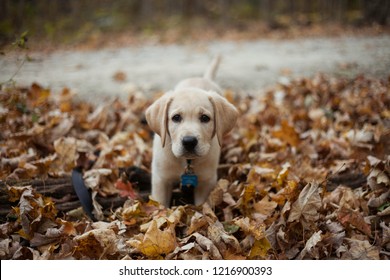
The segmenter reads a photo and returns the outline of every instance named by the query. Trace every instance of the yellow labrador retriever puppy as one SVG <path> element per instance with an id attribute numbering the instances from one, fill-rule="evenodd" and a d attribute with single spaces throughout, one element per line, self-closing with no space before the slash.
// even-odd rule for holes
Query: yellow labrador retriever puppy
<path id="1" fill-rule="evenodd" d="M 202 204 L 207 198 L 217 181 L 217 169 L 219 162 L 220 152 L 223 136 L 234 127 L 238 114 L 236 108 L 220 95 L 222 89 L 213 81 L 220 59 L 216 57 L 208 68 L 203 77 L 186 79 L 180 82 L 173 90 L 166 93 L 152 104 L 146 111 L 146 119 L 152 130 L 156 133 L 153 144 L 152 177 L 152 198 L 169 208 L 173 187 L 179 180 L 191 162 L 191 173 L 197 177 L 197 185 L 194 189 L 194 201 L 196 205 Z"/>

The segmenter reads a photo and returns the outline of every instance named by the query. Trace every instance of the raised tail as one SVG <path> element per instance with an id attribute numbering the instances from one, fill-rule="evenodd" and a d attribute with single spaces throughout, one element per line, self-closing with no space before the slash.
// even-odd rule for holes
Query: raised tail
<path id="1" fill-rule="evenodd" d="M 203 78 L 208 79 L 213 81 L 215 78 L 217 70 L 221 60 L 221 56 L 220 55 L 216 55 L 206 70 L 203 76 Z"/>

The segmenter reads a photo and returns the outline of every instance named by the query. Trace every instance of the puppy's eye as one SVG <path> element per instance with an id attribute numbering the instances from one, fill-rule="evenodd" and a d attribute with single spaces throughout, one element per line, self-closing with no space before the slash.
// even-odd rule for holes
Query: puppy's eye
<path id="1" fill-rule="evenodd" d="M 176 114 L 172 117 L 172 121 L 176 123 L 177 123 L 181 122 L 182 118 L 181 115 L 177 114 Z"/>
<path id="2" fill-rule="evenodd" d="M 210 117 L 206 115 L 202 114 L 204 115 L 201 115 L 200 120 L 202 123 L 208 123 L 210 121 Z"/>

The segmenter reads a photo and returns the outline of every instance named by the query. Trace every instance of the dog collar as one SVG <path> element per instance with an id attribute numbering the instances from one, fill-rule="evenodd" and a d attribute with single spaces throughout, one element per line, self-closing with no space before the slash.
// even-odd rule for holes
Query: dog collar
<path id="1" fill-rule="evenodd" d="M 181 176 L 180 187 L 184 200 L 188 202 L 190 204 L 194 204 L 194 189 L 197 187 L 198 183 L 198 178 L 196 174 L 195 175 L 191 165 L 192 161 L 189 159 L 187 159 L 187 165 L 184 172 Z"/>

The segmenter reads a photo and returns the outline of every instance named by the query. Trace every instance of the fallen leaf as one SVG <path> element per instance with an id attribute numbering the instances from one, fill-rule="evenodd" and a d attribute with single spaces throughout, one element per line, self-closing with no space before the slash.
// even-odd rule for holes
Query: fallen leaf
<path id="1" fill-rule="evenodd" d="M 54 148 L 58 157 L 58 162 L 57 160 L 58 167 L 68 172 L 72 170 L 76 165 L 76 162 L 78 158 L 77 147 L 76 142 L 77 144 L 77 139 L 76 139 L 72 137 L 62 137 L 54 141 Z"/>
<path id="2" fill-rule="evenodd" d="M 277 130 L 272 132 L 272 136 L 273 136 L 292 146 L 296 146 L 300 143 L 299 135 L 296 131 L 294 127 L 289 124 L 287 120 L 282 120 L 280 130 Z"/>
<path id="3" fill-rule="evenodd" d="M 355 227 L 360 231 L 370 237 L 371 235 L 371 229 L 369 225 L 367 224 L 362 216 L 359 212 L 344 207 L 340 209 L 339 209 L 337 213 L 338 221 L 339 219 L 340 223 L 346 226 L 350 225 Z"/>
<path id="4" fill-rule="evenodd" d="M 350 249 L 349 252 L 351 256 L 351 259 L 356 260 L 379 260 L 379 252 L 378 247 L 371 245 L 367 240 L 359 241 L 361 240 L 356 240 L 350 239 L 352 240 L 349 240 L 350 245 Z"/>
<path id="5" fill-rule="evenodd" d="M 322 235 L 321 237 L 322 232 L 321 230 L 319 231 L 314 233 L 307 241 L 303 250 L 302 250 L 297 258 L 298 260 L 302 260 L 307 254 L 311 254 L 312 249 L 322 240 Z"/>
<path id="6" fill-rule="evenodd" d="M 122 179 L 118 179 L 116 183 L 115 182 L 115 186 L 120 192 L 119 191 L 120 196 L 124 197 L 128 197 L 132 199 L 136 199 L 137 198 L 137 194 L 135 192 L 131 183 L 130 181 L 125 182 L 124 183 Z"/>
<path id="7" fill-rule="evenodd" d="M 210 253 L 211 259 L 218 260 L 219 260 L 223 259 L 221 254 L 218 249 L 210 239 L 198 233 L 193 233 L 192 236 L 194 236 L 196 238 L 196 242 L 205 250 Z"/>
<path id="8" fill-rule="evenodd" d="M 94 229 L 74 238 L 74 240 L 77 244 L 75 248 L 76 252 L 89 258 L 94 259 L 107 259 L 110 255 L 114 255 L 118 251 L 117 244 L 117 236 L 112 229 Z"/>
<path id="9" fill-rule="evenodd" d="M 264 238 L 265 236 L 265 231 L 266 227 L 265 224 L 261 223 L 257 223 L 256 221 L 251 220 L 247 217 L 245 218 L 241 218 L 233 222 L 241 228 L 244 232 L 253 236 L 256 240 L 260 240 Z"/>
<path id="10" fill-rule="evenodd" d="M 248 257 L 251 259 L 262 259 L 266 258 L 267 254 L 268 251 L 272 248 L 270 243 L 269 243 L 268 239 L 264 237 L 265 238 L 263 238 L 259 240 L 255 240 L 255 241 L 251 250 Z"/>
<path id="11" fill-rule="evenodd" d="M 265 220 L 273 214 L 278 204 L 276 202 L 269 200 L 271 199 L 267 196 L 265 196 L 262 200 L 254 204 L 255 213 L 253 214 L 256 215 L 258 218 L 258 215 L 261 215 L 261 219 L 264 221 Z"/>
<path id="12" fill-rule="evenodd" d="M 157 226 L 157 222 L 153 220 L 149 227 L 147 231 L 144 235 L 142 234 L 133 239 L 127 241 L 127 244 L 139 250 L 143 254 L 149 258 L 153 258 L 173 252 L 176 247 L 176 236 L 173 224 L 169 225 L 165 230 L 160 230 Z"/>
<path id="13" fill-rule="evenodd" d="M 319 216 L 318 212 L 322 205 L 321 195 L 320 197 L 321 190 L 318 183 L 312 182 L 314 183 L 307 184 L 304 188 L 299 195 L 298 199 L 292 204 L 291 210 L 287 221 L 290 222 L 299 221 L 305 226 L 307 226 L 314 222 L 318 220 Z"/>

